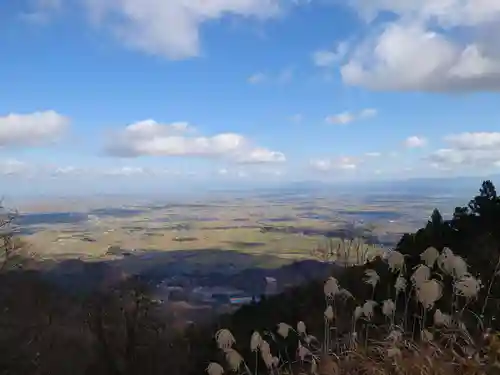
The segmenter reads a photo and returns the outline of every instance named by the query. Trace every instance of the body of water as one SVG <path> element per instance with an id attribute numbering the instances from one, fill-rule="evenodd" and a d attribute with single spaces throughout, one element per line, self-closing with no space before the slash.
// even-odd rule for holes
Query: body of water
<path id="1" fill-rule="evenodd" d="M 86 213 L 68 212 L 55 212 L 51 213 L 38 213 L 22 214 L 17 217 L 15 221 L 16 224 L 23 227 L 26 226 L 38 225 L 63 224 L 76 224 L 84 222 L 88 220 L 88 216 Z"/>

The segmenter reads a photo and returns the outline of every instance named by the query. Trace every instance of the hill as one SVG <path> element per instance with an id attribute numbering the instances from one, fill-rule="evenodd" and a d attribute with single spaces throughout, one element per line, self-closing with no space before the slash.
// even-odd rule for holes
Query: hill
<path id="1" fill-rule="evenodd" d="M 453 217 L 445 221 L 437 209 L 425 226 L 416 232 L 405 234 L 394 249 L 384 259 L 378 258 L 360 266 L 340 268 L 328 263 L 301 263 L 283 268 L 279 271 L 289 275 L 309 273 L 307 279 L 318 278 L 221 316 L 211 316 L 208 322 L 181 327 L 174 325 L 176 314 L 186 314 L 191 307 L 185 304 L 168 308 L 152 298 L 150 284 L 141 276 L 116 275 L 114 283 L 102 283 L 98 289 L 86 294 L 75 293 L 73 281 L 64 271 L 83 267 L 77 262 L 68 263 L 55 274 L 64 289 L 49 281 L 41 271 L 20 269 L 12 264 L 23 264 L 13 257 L 0 275 L 0 372 L 7 374 L 137 374 L 201 374 L 207 369 L 211 374 L 220 374 L 221 367 L 227 372 L 254 374 L 316 373 L 329 375 L 341 373 L 358 374 L 498 374 L 499 355 L 497 314 L 500 309 L 500 284 L 497 277 L 500 266 L 500 200 L 492 183 L 485 180 L 479 193 L 465 206 L 455 208 Z M 255 284 L 261 276 L 244 271 L 230 276 L 234 282 Z M 107 267 L 98 266 L 92 274 L 95 279 L 106 279 Z"/>

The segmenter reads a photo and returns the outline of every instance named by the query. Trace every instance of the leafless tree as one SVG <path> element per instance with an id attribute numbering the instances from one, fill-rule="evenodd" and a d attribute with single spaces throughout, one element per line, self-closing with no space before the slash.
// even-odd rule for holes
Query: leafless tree
<path id="1" fill-rule="evenodd" d="M 4 270 L 7 266 L 13 255 L 16 249 L 19 248 L 19 242 L 15 240 L 14 235 L 14 221 L 17 216 L 17 212 L 6 209 L 0 200 L 0 271 Z"/>

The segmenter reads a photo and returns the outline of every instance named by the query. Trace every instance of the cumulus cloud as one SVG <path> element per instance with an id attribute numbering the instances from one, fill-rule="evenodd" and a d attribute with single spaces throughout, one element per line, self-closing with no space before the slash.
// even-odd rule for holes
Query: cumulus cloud
<path id="1" fill-rule="evenodd" d="M 466 166 L 475 167 L 496 167 L 500 165 L 500 132 L 479 132 L 475 133 L 467 132 L 466 133 L 454 134 L 448 136 L 444 139 L 449 147 L 437 150 L 431 154 L 428 158 L 432 164 L 437 168 L 446 168 Z"/>
<path id="2" fill-rule="evenodd" d="M 369 108 L 361 111 L 357 113 L 348 112 L 344 112 L 334 115 L 326 116 L 328 117 L 324 120 L 328 123 L 333 124 L 339 124 L 343 125 L 348 124 L 354 121 L 375 117 L 378 114 L 376 109 Z"/>
<path id="3" fill-rule="evenodd" d="M 152 120 L 144 120 L 130 125 L 110 139 L 107 149 L 108 154 L 121 157 L 156 156 L 188 156 L 228 158 L 233 161 L 241 163 L 262 163 L 283 162 L 287 159 L 283 153 L 256 146 L 243 136 L 235 133 L 223 133 L 211 136 L 201 136 L 195 133 L 194 129 L 185 123 L 160 124 Z"/>
<path id="4" fill-rule="evenodd" d="M 500 89 L 500 40 L 491 36 L 500 33 L 500 1 L 493 0 L 351 0 L 350 4 L 354 6 L 368 22 L 383 12 L 393 13 L 397 19 L 372 35 L 349 52 L 349 58 L 341 68 L 342 78 L 347 84 L 366 87 L 374 90 L 439 91 L 455 91 L 496 90 Z M 456 31 L 460 27 L 461 38 Z"/>
<path id="5" fill-rule="evenodd" d="M 164 56 L 170 59 L 182 59 L 197 56 L 200 52 L 200 28 L 202 24 L 229 16 L 239 16 L 248 18 L 265 19 L 279 15 L 281 0 L 223 0 L 217 1 L 195 0 L 186 1 L 180 0 L 84 0 L 91 13 L 94 22 L 111 28 L 115 35 L 128 45 L 146 52 Z"/>
<path id="6" fill-rule="evenodd" d="M 68 118 L 51 110 L 50 111 L 36 112 L 29 114 L 20 114 L 12 113 L 6 116 L 0 118 L 0 147 L 17 147 L 38 146 L 58 140 L 65 132 L 70 122 Z"/>
<path id="7" fill-rule="evenodd" d="M 355 8 L 368 21 L 372 19 L 382 12 L 390 12 L 402 17 L 411 17 L 424 20 L 434 20 L 444 27 L 469 26 L 475 26 L 496 21 L 500 13 L 500 3 L 495 0 L 349 0 L 349 4 Z"/>
<path id="8" fill-rule="evenodd" d="M 405 147 L 410 148 L 419 148 L 424 147 L 427 143 L 427 139 L 423 137 L 419 136 L 409 136 L 404 142 Z"/>
<path id="9" fill-rule="evenodd" d="M 449 135 L 445 137 L 445 141 L 452 145 L 453 147 L 461 149 L 500 149 L 500 132 L 466 132 L 464 133 Z"/>

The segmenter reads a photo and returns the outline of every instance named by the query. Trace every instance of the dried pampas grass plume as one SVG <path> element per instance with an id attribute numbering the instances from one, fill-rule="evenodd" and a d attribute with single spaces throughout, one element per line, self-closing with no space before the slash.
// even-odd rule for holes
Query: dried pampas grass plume
<path id="1" fill-rule="evenodd" d="M 429 267 L 423 264 L 419 264 L 415 269 L 415 270 L 410 279 L 414 286 L 418 288 L 421 285 L 426 281 L 430 279 L 431 271 Z"/>
<path id="2" fill-rule="evenodd" d="M 300 359 L 303 362 L 306 356 L 310 355 L 311 353 L 308 349 L 301 344 L 300 341 L 299 341 L 297 349 L 297 355 Z"/>
<path id="3" fill-rule="evenodd" d="M 417 300 L 421 303 L 424 308 L 428 310 L 432 308 L 436 302 L 442 297 L 443 293 L 443 286 L 439 281 L 432 279 L 433 280 L 428 280 L 422 283 L 416 287 L 416 294 Z"/>
<path id="4" fill-rule="evenodd" d="M 235 342 L 236 342 L 234 337 L 231 332 L 227 329 L 221 329 L 216 332 L 215 337 L 217 343 L 219 348 L 223 350 L 225 350 L 230 349 Z"/>
<path id="5" fill-rule="evenodd" d="M 369 300 L 365 302 L 362 308 L 363 314 L 367 320 L 371 320 L 373 318 L 374 312 L 374 308 L 377 304 L 378 303 L 372 300 Z"/>
<path id="6" fill-rule="evenodd" d="M 405 278 L 403 276 L 399 275 L 396 280 L 394 287 L 396 291 L 396 296 L 397 296 L 402 292 L 406 290 L 407 286 L 407 282 Z"/>
<path id="7" fill-rule="evenodd" d="M 324 313 L 326 320 L 330 322 L 334 320 L 335 317 L 333 309 L 331 305 L 328 305 Z"/>
<path id="8" fill-rule="evenodd" d="M 266 354 L 270 354 L 271 353 L 270 346 L 268 342 L 264 340 L 262 340 L 259 348 L 262 355 Z"/>
<path id="9" fill-rule="evenodd" d="M 387 259 L 387 260 L 389 267 L 389 268 L 393 273 L 397 272 L 401 272 L 404 268 L 405 262 L 405 258 L 403 254 L 398 251 L 394 250 L 393 250 L 389 252 Z"/>
<path id="10" fill-rule="evenodd" d="M 382 313 L 387 317 L 392 317 L 396 309 L 396 306 L 394 302 L 390 299 L 383 301 L 382 309 Z"/>
<path id="11" fill-rule="evenodd" d="M 354 320 L 356 321 L 360 319 L 363 315 L 363 311 L 364 311 L 362 306 L 357 306 L 354 311 Z"/>
<path id="12" fill-rule="evenodd" d="M 434 340 L 434 336 L 431 332 L 426 329 L 423 329 L 421 332 L 421 337 L 422 341 L 426 342 L 430 342 Z"/>
<path id="13" fill-rule="evenodd" d="M 437 260 L 437 264 L 440 270 L 444 273 L 448 275 L 453 275 L 454 263 L 454 258 L 455 256 L 452 250 L 446 247 L 442 250 L 442 251 Z"/>
<path id="14" fill-rule="evenodd" d="M 442 326 L 444 327 L 448 327 L 450 326 L 452 322 L 452 318 L 450 315 L 443 313 L 440 309 L 436 309 L 433 317 L 434 325 L 438 327 Z"/>
<path id="15" fill-rule="evenodd" d="M 302 335 L 306 335 L 306 326 L 304 322 L 303 321 L 299 321 L 297 324 L 297 332 Z"/>
<path id="16" fill-rule="evenodd" d="M 260 347 L 263 340 L 259 332 L 256 331 L 252 334 L 250 342 L 250 347 L 252 352 L 256 352 Z"/>
<path id="17" fill-rule="evenodd" d="M 364 281 L 366 284 L 371 285 L 374 289 L 380 280 L 380 277 L 376 271 L 372 269 L 367 269 L 365 272 L 366 279 Z"/>
<path id="18" fill-rule="evenodd" d="M 399 330 L 395 329 L 391 331 L 387 337 L 387 340 L 391 341 L 394 343 L 400 342 L 403 337 L 403 333 Z"/>
<path id="19" fill-rule="evenodd" d="M 274 365 L 274 358 L 270 352 L 265 352 L 267 353 L 261 352 L 261 356 L 263 361 L 268 369 L 272 369 Z"/>
<path id="20" fill-rule="evenodd" d="M 206 371 L 208 374 L 209 375 L 220 375 L 224 374 L 224 370 L 222 366 L 220 364 L 213 362 L 211 363 L 210 363 L 206 369 Z"/>
<path id="21" fill-rule="evenodd" d="M 338 282 L 334 277 L 330 277 L 325 283 L 324 288 L 324 293 L 326 298 L 332 299 L 339 293 L 340 289 Z"/>
<path id="22" fill-rule="evenodd" d="M 310 371 L 312 375 L 317 375 L 318 366 L 316 361 L 313 357 L 311 363 L 311 367 Z"/>
<path id="23" fill-rule="evenodd" d="M 240 368 L 241 364 L 244 362 L 243 358 L 236 350 L 232 349 L 227 349 L 225 352 L 225 357 L 230 369 L 235 372 L 237 372 Z"/>
<path id="24" fill-rule="evenodd" d="M 425 263 L 425 265 L 431 268 L 433 267 L 440 254 L 439 255 L 439 251 L 436 248 L 431 246 L 427 248 L 424 252 L 422 252 L 420 256 L 421 260 Z"/>
<path id="25" fill-rule="evenodd" d="M 453 271 L 452 271 L 454 279 L 459 279 L 467 276 L 470 275 L 468 271 L 468 266 L 466 262 L 461 256 L 455 255 L 452 259 L 452 267 Z"/>
<path id="26" fill-rule="evenodd" d="M 454 282 L 454 288 L 456 295 L 462 296 L 468 299 L 473 299 L 477 297 L 482 286 L 481 280 L 477 279 L 471 275 L 467 275 Z"/>
<path id="27" fill-rule="evenodd" d="M 285 323 L 279 323 L 277 327 L 278 327 L 277 332 L 279 335 L 286 339 L 288 337 L 290 330 L 293 330 L 293 328 L 289 325 Z"/>

